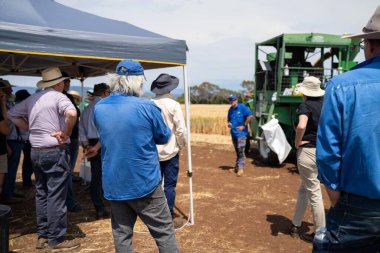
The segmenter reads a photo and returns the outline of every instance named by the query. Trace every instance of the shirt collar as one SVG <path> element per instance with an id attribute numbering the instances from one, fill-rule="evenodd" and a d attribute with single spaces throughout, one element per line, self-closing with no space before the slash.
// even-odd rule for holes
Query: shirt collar
<path id="1" fill-rule="evenodd" d="M 167 94 L 158 95 L 157 94 L 155 98 L 159 99 L 162 98 L 172 98 L 172 95 L 169 93 L 165 93 Z"/>
<path id="2" fill-rule="evenodd" d="M 376 62 L 380 62 L 380 54 L 377 55 L 369 59 L 364 61 L 350 69 L 351 70 L 353 70 L 358 68 L 362 68 L 372 63 Z"/>

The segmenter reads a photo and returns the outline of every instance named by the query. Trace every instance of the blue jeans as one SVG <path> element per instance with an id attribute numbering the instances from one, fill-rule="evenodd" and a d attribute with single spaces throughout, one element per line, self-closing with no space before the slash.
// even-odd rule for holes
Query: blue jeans
<path id="1" fill-rule="evenodd" d="M 63 241 L 67 230 L 67 209 L 65 203 L 67 192 L 67 180 L 70 172 L 68 146 L 63 147 L 47 148 L 42 149 L 32 148 L 31 157 L 36 180 L 35 184 L 36 190 L 35 201 L 36 199 L 37 231 L 39 237 L 48 238 L 48 242 L 49 246 L 53 246 Z"/>
<path id="2" fill-rule="evenodd" d="M 142 198 L 123 201 L 111 201 L 111 223 L 116 253 L 133 253 L 134 251 L 132 245 L 133 230 L 137 217 L 137 216 L 145 223 L 156 242 L 160 253 L 178 253 L 179 249 L 176 240 L 174 228 L 170 214 L 161 185 L 160 183 L 153 192 Z"/>
<path id="3" fill-rule="evenodd" d="M 179 153 L 172 158 L 166 161 L 161 161 L 160 164 L 162 178 L 164 179 L 164 191 L 165 195 L 171 215 L 174 216 L 174 210 L 173 212 L 175 202 L 176 192 L 175 190 L 178 178 L 179 168 Z"/>
<path id="4" fill-rule="evenodd" d="M 245 165 L 245 151 L 246 141 L 247 137 L 245 135 L 244 137 L 240 137 L 236 138 L 237 137 L 232 137 L 232 141 L 234 146 L 237 157 L 236 161 L 236 165 L 235 165 L 237 169 L 243 169 Z"/>
<path id="5" fill-rule="evenodd" d="M 327 217 L 327 229 L 330 234 L 327 238 L 326 242 L 318 245 L 314 243 L 313 248 L 313 253 L 358 253 L 373 253 L 380 252 L 380 200 L 375 200 L 352 194 L 343 193 L 335 207 L 332 207 L 329 211 Z"/>
<path id="6" fill-rule="evenodd" d="M 24 146 L 24 142 L 13 140 L 8 140 L 7 142 L 9 146 L 12 151 L 11 155 L 8 160 L 8 172 L 4 177 L 3 186 L 2 197 L 6 199 L 6 198 L 10 198 L 12 197 L 14 192 L 17 173 L 18 166 L 20 161 L 21 152 L 22 152 Z"/>

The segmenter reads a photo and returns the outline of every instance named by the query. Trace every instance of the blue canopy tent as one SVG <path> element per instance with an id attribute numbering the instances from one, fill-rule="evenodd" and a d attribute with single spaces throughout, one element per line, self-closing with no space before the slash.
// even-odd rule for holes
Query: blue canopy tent
<path id="1" fill-rule="evenodd" d="M 110 72 L 114 72 L 117 63 L 123 59 L 133 59 L 139 61 L 145 69 L 150 69 L 179 66 L 183 68 L 187 127 L 190 131 L 189 102 L 189 88 L 187 83 L 186 64 L 187 45 L 185 41 L 173 39 L 140 28 L 126 22 L 118 21 L 97 16 L 68 7 L 51 0 L 0 0 L 0 75 L 40 76 L 41 70 L 52 66 L 56 66 L 82 82 L 82 91 L 84 78 L 100 76 Z M 190 134 L 188 130 L 188 163 L 190 195 L 190 224 L 194 224 L 191 175 L 192 171 L 191 157 Z"/>

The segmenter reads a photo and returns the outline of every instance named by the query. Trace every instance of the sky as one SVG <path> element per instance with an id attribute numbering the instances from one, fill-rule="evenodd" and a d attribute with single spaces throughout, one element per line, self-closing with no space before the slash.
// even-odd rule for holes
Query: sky
<path id="1" fill-rule="evenodd" d="M 134 25 L 171 38 L 185 40 L 189 49 L 187 63 L 189 85 L 198 85 L 205 81 L 213 83 L 225 88 L 236 90 L 240 89 L 240 83 L 244 80 L 254 80 L 254 44 L 284 33 L 307 33 L 312 32 L 336 34 L 351 33 L 358 33 L 366 24 L 378 5 L 378 0 L 288 0 L 284 1 L 266 0 L 146 0 L 93 0 L 89 1 L 67 0 L 57 0 L 55 1 L 76 9 L 104 17 L 128 22 Z M 182 80 L 182 67 L 147 71 L 146 89 L 150 88 L 150 83 L 162 72 L 178 76 Z M 107 81 L 106 77 L 85 80 L 85 86 L 91 86 L 98 81 Z M 18 78 L 10 77 L 10 81 L 18 82 Z M 359 61 L 363 60 L 363 56 L 359 55 Z M 73 82 L 74 86 L 80 83 Z"/>

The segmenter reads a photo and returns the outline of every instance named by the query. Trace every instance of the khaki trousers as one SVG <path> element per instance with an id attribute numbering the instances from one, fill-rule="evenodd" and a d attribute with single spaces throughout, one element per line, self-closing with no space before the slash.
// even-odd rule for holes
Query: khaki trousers
<path id="1" fill-rule="evenodd" d="M 301 226 L 302 220 L 306 211 L 309 201 L 311 204 L 311 209 L 313 217 L 314 227 L 314 231 L 318 232 L 321 227 L 325 227 L 325 214 L 320 183 L 317 178 L 318 172 L 316 164 L 316 148 L 304 148 L 299 148 L 297 152 L 297 163 L 299 172 L 301 179 L 301 184 L 299 188 L 297 201 L 295 213 L 293 219 L 293 224 L 297 226 Z"/>

